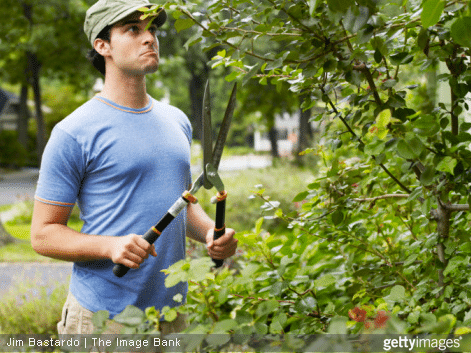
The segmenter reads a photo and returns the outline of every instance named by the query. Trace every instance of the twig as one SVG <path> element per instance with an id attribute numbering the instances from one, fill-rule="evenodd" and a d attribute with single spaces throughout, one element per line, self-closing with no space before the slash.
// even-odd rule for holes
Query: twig
<path id="1" fill-rule="evenodd" d="M 384 195 L 383 195 L 371 198 L 358 198 L 350 199 L 357 202 L 374 202 L 381 199 L 396 198 L 408 198 L 409 196 L 409 194 L 386 194 Z"/>

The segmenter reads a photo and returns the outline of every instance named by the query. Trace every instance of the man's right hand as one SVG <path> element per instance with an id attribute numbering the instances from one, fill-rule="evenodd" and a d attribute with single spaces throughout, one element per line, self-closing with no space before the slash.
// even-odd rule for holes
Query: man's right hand
<path id="1" fill-rule="evenodd" d="M 110 258 L 114 263 L 121 264 L 133 269 L 137 269 L 144 260 L 148 258 L 149 254 L 155 257 L 157 255 L 154 244 L 150 244 L 139 235 L 133 234 L 129 234 L 129 235 L 117 237 L 112 237 L 113 239 L 110 250 Z"/>

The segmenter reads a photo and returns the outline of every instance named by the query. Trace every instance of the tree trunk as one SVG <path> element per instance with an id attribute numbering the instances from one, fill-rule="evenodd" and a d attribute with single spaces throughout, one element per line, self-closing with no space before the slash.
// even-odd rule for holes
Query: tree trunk
<path id="1" fill-rule="evenodd" d="M 16 242 L 17 240 L 8 233 L 3 226 L 2 222 L 0 220 L 0 247 L 1 247 L 8 244 Z"/>
<path id="2" fill-rule="evenodd" d="M 445 256 L 445 243 L 449 236 L 450 225 L 451 211 L 446 209 L 439 199 L 437 209 L 432 211 L 432 216 L 437 223 L 437 232 L 438 236 L 437 249 L 438 260 L 443 264 L 443 268 L 438 270 L 438 286 L 441 287 L 440 295 L 444 293 L 445 286 L 444 279 L 444 269 L 447 265 L 448 262 Z"/>
<path id="3" fill-rule="evenodd" d="M 271 144 L 271 154 L 273 158 L 278 158 L 280 157 L 279 153 L 278 144 L 278 135 L 277 131 L 275 127 L 271 127 L 268 133 L 270 142 Z"/>
<path id="4" fill-rule="evenodd" d="M 299 128 L 297 144 L 296 149 L 297 153 L 296 154 L 296 159 L 299 164 L 302 164 L 301 157 L 299 153 L 303 151 L 309 147 L 311 141 L 313 136 L 311 126 L 309 122 L 311 115 L 311 109 L 309 109 L 304 111 L 301 109 L 300 113 Z"/>
<path id="5" fill-rule="evenodd" d="M 33 89 L 35 106 L 35 114 L 37 126 L 37 144 L 38 162 L 40 166 L 42 154 L 46 143 L 45 128 L 44 119 L 42 111 L 42 107 L 40 81 L 40 74 L 39 74 L 41 65 L 35 53 L 27 52 L 28 64 L 28 69 L 30 70 L 31 78 L 31 84 Z"/>
<path id="6" fill-rule="evenodd" d="M 35 106 L 35 114 L 37 125 L 37 145 L 38 163 L 40 164 L 42 155 L 46 142 L 44 120 L 41 105 L 40 72 L 41 64 L 35 52 L 28 51 L 26 52 L 27 64 L 26 70 L 30 74 L 26 75 L 29 77 L 30 83 L 33 89 Z M 33 26 L 32 5 L 28 3 L 24 2 L 22 3 L 24 16 L 28 20 L 30 28 Z"/>
<path id="7" fill-rule="evenodd" d="M 22 83 L 21 87 L 19 113 L 17 121 L 17 126 L 18 140 L 25 149 L 27 149 L 28 139 L 28 131 L 29 111 L 27 105 L 28 87 L 26 83 Z"/>

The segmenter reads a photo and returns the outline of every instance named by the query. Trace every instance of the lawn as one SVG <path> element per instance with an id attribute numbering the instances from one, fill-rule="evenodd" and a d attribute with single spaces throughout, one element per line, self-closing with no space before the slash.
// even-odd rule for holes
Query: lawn
<path id="1" fill-rule="evenodd" d="M 9 244 L 0 248 L 0 262 L 43 262 L 58 261 L 38 254 L 33 250 L 30 241 L 30 234 L 31 226 L 30 222 L 12 220 L 4 224 L 4 228 L 15 238 L 19 241 L 15 243 Z M 82 224 L 81 220 L 73 219 L 67 224 L 73 229 L 80 231 Z M 11 206 L 1 208 L 0 212 L 8 210 Z"/>

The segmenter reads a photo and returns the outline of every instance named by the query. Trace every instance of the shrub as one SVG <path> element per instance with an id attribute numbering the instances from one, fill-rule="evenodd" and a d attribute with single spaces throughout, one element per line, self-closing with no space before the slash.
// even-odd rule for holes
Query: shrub
<path id="1" fill-rule="evenodd" d="M 45 285 L 38 285 L 37 281 L 33 281 L 23 282 L 14 287 L 8 294 L 3 297 L 0 306 L 0 334 L 42 334 L 57 335 L 57 324 L 60 320 L 63 305 L 66 299 L 68 288 L 67 284 L 50 283 Z"/>
<path id="2" fill-rule="evenodd" d="M 19 168 L 25 166 L 27 162 L 28 153 L 24 146 L 22 146 L 18 140 L 17 133 L 14 131 L 7 131 L 5 130 L 0 132 L 0 165 L 7 167 L 14 167 Z"/>

